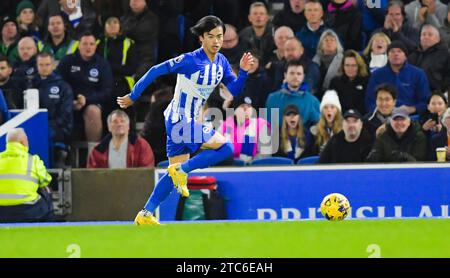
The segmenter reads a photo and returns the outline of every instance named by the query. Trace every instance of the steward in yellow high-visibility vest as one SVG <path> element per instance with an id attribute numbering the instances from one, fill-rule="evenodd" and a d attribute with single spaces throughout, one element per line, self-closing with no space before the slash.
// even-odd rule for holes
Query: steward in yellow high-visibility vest
<path id="1" fill-rule="evenodd" d="M 44 52 L 52 54 L 57 65 L 61 61 L 63 57 L 67 55 L 74 54 L 78 49 L 79 41 L 71 38 L 64 22 L 64 16 L 59 13 L 51 14 L 47 19 L 47 24 L 46 29 L 48 30 L 48 34 L 45 39 L 45 40 L 37 42 L 38 50 L 40 52 Z M 63 33 L 61 37 L 61 32 Z"/>
<path id="2" fill-rule="evenodd" d="M 17 128 L 9 131 L 6 137 L 6 150 L 0 153 L 0 222 L 25 222 L 48 221 L 52 220 L 53 216 L 53 208 L 50 196 L 47 187 L 51 180 L 51 176 L 47 171 L 42 160 L 36 155 L 32 155 L 28 153 L 28 141 L 27 136 L 23 129 Z"/>
<path id="3" fill-rule="evenodd" d="M 105 22 L 104 35 L 101 39 L 97 40 L 97 52 L 110 63 L 114 78 L 113 98 L 112 107 L 117 107 L 116 100 L 115 102 L 116 97 L 121 96 L 125 93 L 131 92 L 135 83 L 134 76 L 140 61 L 134 41 L 121 33 L 120 20 L 116 17 L 109 17 Z"/>

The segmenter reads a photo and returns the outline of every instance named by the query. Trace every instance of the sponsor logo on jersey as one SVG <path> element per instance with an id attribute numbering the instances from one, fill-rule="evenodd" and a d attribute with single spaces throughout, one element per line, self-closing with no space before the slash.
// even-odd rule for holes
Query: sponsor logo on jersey
<path id="1" fill-rule="evenodd" d="M 71 66 L 71 73 L 77 72 L 81 71 L 81 68 L 78 66 Z"/>
<path id="2" fill-rule="evenodd" d="M 176 64 L 180 63 L 184 58 L 184 54 L 181 55 L 170 60 L 169 61 L 170 67 L 172 67 Z"/>

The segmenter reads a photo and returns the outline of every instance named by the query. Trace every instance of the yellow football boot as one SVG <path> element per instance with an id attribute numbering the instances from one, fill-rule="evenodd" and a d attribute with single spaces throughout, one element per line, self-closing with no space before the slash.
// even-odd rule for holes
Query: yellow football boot
<path id="1" fill-rule="evenodd" d="M 188 174 L 185 173 L 181 171 L 181 165 L 180 163 L 176 163 L 168 166 L 168 173 L 170 177 L 171 177 L 175 187 L 177 189 L 178 193 L 182 195 L 184 197 L 189 197 L 189 191 L 187 187 Z"/>
<path id="2" fill-rule="evenodd" d="M 144 210 L 141 210 L 137 215 L 134 221 L 136 225 L 161 225 L 153 214 L 148 211 Z"/>

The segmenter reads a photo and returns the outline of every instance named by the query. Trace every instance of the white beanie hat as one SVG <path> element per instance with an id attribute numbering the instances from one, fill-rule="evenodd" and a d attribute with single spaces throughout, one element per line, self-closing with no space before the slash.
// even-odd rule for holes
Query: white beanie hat
<path id="1" fill-rule="evenodd" d="M 339 111 L 342 111 L 341 105 L 336 91 L 334 90 L 327 90 L 322 98 L 322 100 L 320 106 L 320 110 L 321 112 L 325 105 L 333 105 L 338 108 Z"/>

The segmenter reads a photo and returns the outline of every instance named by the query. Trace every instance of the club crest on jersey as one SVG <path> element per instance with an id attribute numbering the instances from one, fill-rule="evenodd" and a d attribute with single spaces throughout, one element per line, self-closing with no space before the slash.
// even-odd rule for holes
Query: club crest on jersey
<path id="1" fill-rule="evenodd" d="M 223 69 L 220 65 L 219 68 L 217 72 L 216 79 L 218 83 L 222 78 L 223 76 Z"/>
<path id="2" fill-rule="evenodd" d="M 55 86 L 54 86 L 50 88 L 50 93 L 53 94 L 58 94 L 60 90 L 59 91 L 59 87 Z"/>
<path id="3" fill-rule="evenodd" d="M 184 54 L 181 55 L 170 60 L 169 61 L 171 67 L 172 67 L 176 64 L 180 63 L 184 58 Z"/>
<path id="4" fill-rule="evenodd" d="M 26 70 L 26 75 L 32 75 L 34 72 L 34 68 L 32 67 Z"/>
<path id="5" fill-rule="evenodd" d="M 97 69 L 96 68 L 92 68 L 94 69 L 91 69 L 89 73 L 91 77 L 98 77 L 99 73 Z"/>
<path id="6" fill-rule="evenodd" d="M 207 126 L 203 126 L 202 130 L 203 128 L 203 133 L 210 133 L 212 129 L 212 128 Z"/>
<path id="7" fill-rule="evenodd" d="M 88 78 L 89 81 L 93 82 L 97 82 L 100 80 L 96 77 L 98 77 L 99 73 L 98 69 L 94 68 L 90 70 L 89 73 L 90 76 Z"/>

